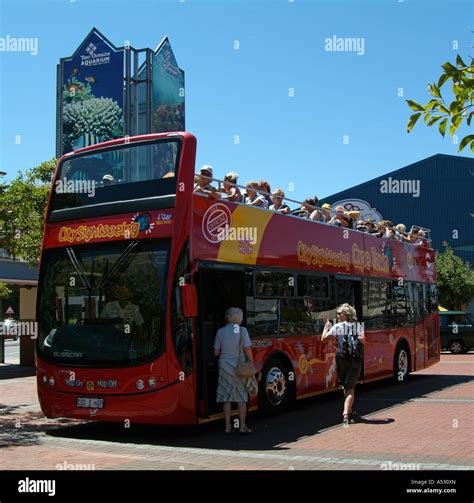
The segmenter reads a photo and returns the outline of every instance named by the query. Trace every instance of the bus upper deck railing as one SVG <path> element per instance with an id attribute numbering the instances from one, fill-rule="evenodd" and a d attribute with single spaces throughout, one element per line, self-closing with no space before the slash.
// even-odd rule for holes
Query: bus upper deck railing
<path id="1" fill-rule="evenodd" d="M 311 220 L 330 225 L 336 225 L 329 220 L 333 220 L 339 216 L 348 223 L 340 227 L 377 236 L 396 240 L 416 246 L 423 246 L 431 248 L 430 229 L 417 225 L 413 225 L 408 233 L 399 229 L 387 220 L 376 222 L 372 219 L 363 220 L 360 216 L 360 212 L 344 210 L 343 214 L 329 208 L 323 208 L 305 201 L 301 201 L 278 195 L 277 197 L 286 202 L 295 203 L 300 207 L 282 214 L 307 220 Z M 195 187 L 195 194 L 204 197 L 227 200 L 236 204 L 247 205 L 244 195 L 248 187 L 211 177 L 205 177 L 196 173 L 195 179 L 204 178 L 208 183 L 197 192 Z M 229 200 L 224 189 L 224 184 L 238 188 L 241 194 L 240 200 Z M 258 194 L 274 199 L 275 195 L 259 189 L 252 189 Z M 278 212 L 278 210 L 263 206 L 253 205 L 257 208 L 266 211 Z M 212 183 L 216 183 L 218 187 L 214 187 Z"/>

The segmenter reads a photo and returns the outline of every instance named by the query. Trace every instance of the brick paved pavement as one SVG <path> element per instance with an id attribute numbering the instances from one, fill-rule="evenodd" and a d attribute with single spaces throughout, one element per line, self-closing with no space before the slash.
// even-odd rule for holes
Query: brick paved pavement
<path id="1" fill-rule="evenodd" d="M 30 369 L 17 378 L 16 369 L 0 365 L 0 469 L 15 469 L 26 470 L 70 468 L 145 470 L 215 469 L 228 470 L 268 469 L 285 470 L 315 469 L 320 470 L 381 470 L 398 463 L 409 464 L 421 469 L 467 470 L 474 467 L 474 354 L 462 355 L 442 355 L 440 364 L 413 374 L 409 383 L 396 385 L 385 380 L 359 388 L 356 407 L 361 415 L 361 421 L 344 429 L 340 424 L 342 398 L 339 393 L 299 401 L 294 410 L 270 419 L 251 414 L 248 422 L 256 429 L 256 434 L 248 437 L 222 435 L 222 423 L 210 423 L 195 427 L 165 427 L 133 425 L 128 429 L 119 424 L 106 424 L 64 419 L 48 420 L 42 416 L 36 398 L 35 378 Z"/>

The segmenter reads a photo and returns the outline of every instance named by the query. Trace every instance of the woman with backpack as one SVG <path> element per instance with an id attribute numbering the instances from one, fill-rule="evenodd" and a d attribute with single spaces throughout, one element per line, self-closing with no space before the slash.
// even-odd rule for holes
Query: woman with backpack
<path id="1" fill-rule="evenodd" d="M 336 353 L 336 366 L 338 378 L 343 387 L 345 396 L 343 415 L 343 422 L 346 426 L 350 422 L 354 422 L 355 413 L 352 409 L 355 399 L 355 386 L 361 372 L 363 357 L 363 344 L 365 340 L 364 331 L 361 323 L 357 323 L 357 317 L 356 310 L 349 303 L 345 303 L 337 308 L 337 323 L 333 326 L 331 322 L 327 319 L 321 338 L 321 342 L 326 343 L 330 340 L 336 339 L 337 348 Z"/>

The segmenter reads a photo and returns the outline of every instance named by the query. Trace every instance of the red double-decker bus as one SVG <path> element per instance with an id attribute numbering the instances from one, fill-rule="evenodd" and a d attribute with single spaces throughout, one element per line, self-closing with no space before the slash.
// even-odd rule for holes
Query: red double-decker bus
<path id="1" fill-rule="evenodd" d="M 194 193 L 196 138 L 185 132 L 139 136 L 98 144 L 63 156 L 59 161 L 48 204 L 41 259 L 37 310 L 39 327 L 36 356 L 38 395 L 45 416 L 165 424 L 194 424 L 221 416 L 215 400 L 218 368 L 211 349 L 217 329 L 224 325 L 224 314 L 229 307 L 241 307 L 252 341 L 255 361 L 259 374 L 259 394 L 250 400 L 249 407 L 271 412 L 281 410 L 300 398 L 337 390 L 334 348 L 320 343 L 325 318 L 335 319 L 336 307 L 345 301 L 354 306 L 365 327 L 366 340 L 361 382 L 392 377 L 404 382 L 410 373 L 439 362 L 440 348 L 433 250 L 276 212 Z"/>

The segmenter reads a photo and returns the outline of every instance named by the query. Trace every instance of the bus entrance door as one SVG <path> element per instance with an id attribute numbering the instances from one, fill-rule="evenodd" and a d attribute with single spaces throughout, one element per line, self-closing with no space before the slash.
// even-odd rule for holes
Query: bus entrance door
<path id="1" fill-rule="evenodd" d="M 216 394 L 218 378 L 218 359 L 213 356 L 213 345 L 217 330 L 225 325 L 225 312 L 231 307 L 238 307 L 243 310 L 245 319 L 246 312 L 245 295 L 245 283 L 243 270 L 203 269 L 199 270 L 198 283 L 199 287 L 200 309 L 199 326 L 200 336 L 198 340 L 198 400 L 200 404 L 200 417 L 207 417 L 222 411 L 222 405 L 216 403 Z"/>

